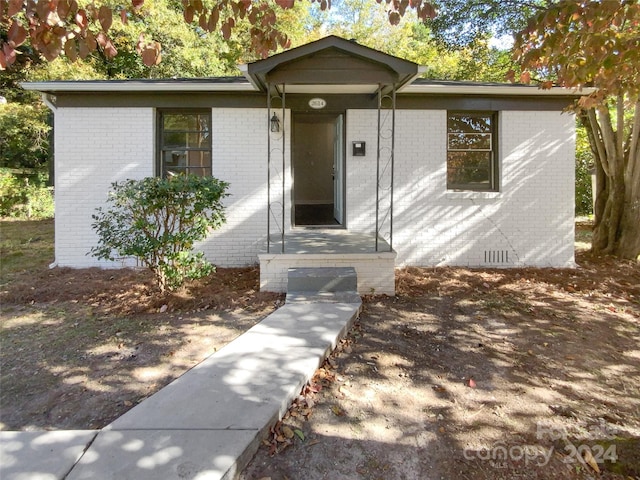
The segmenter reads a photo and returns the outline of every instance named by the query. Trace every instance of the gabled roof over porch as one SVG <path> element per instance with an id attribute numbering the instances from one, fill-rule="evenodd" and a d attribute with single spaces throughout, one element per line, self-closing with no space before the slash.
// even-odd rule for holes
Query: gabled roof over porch
<path id="1" fill-rule="evenodd" d="M 393 86 L 397 89 L 412 82 L 424 69 L 415 63 L 375 50 L 336 36 L 330 36 L 319 40 L 241 67 L 249 81 L 259 90 L 267 91 L 269 85 L 287 84 L 287 93 L 374 93 L 382 85 Z"/>

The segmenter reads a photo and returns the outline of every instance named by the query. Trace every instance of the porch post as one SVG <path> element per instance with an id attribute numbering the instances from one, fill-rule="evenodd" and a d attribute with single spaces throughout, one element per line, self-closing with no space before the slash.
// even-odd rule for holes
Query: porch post
<path id="1" fill-rule="evenodd" d="M 378 85 L 377 126 L 378 130 L 377 143 L 376 188 L 376 217 L 375 240 L 375 251 L 380 251 L 380 245 L 379 238 L 381 237 L 388 241 L 389 251 L 393 251 L 393 210 L 395 146 L 395 127 L 396 87 L 394 83 L 391 87 L 390 93 L 383 93 L 383 85 Z M 383 104 L 385 100 L 390 101 L 390 112 L 382 116 Z"/>
<path id="2" fill-rule="evenodd" d="M 271 204 L 271 134 L 270 128 L 271 110 L 271 86 L 269 82 L 267 85 L 267 154 L 267 253 L 270 253 L 270 248 L 271 240 L 270 236 Z"/>
<path id="3" fill-rule="evenodd" d="M 267 83 L 267 147 L 268 151 L 267 160 L 268 165 L 267 174 L 267 253 L 271 253 L 272 231 L 274 225 L 280 238 L 281 248 L 281 253 L 285 252 L 285 196 L 286 188 L 285 179 L 286 157 L 285 153 L 286 141 L 286 121 L 285 88 L 282 84 L 282 95 L 278 94 L 277 85 Z M 279 99 L 281 103 L 281 109 L 279 123 L 280 127 L 278 131 L 271 132 L 271 117 L 276 114 L 277 110 L 272 104 L 274 99 Z M 280 176 L 281 186 L 281 198 L 277 199 L 278 193 L 278 176 Z M 278 164 L 278 149 L 281 154 L 281 165 Z M 281 208 L 276 208 L 279 203 Z M 272 95 L 272 87 L 275 93 Z"/>

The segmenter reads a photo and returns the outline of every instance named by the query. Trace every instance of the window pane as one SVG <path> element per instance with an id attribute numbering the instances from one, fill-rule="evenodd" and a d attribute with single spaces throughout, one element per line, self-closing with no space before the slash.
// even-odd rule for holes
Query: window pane
<path id="1" fill-rule="evenodd" d="M 492 116 L 489 114 L 450 114 L 448 118 L 448 133 L 492 133 Z"/>
<path id="2" fill-rule="evenodd" d="M 181 114 L 164 114 L 163 117 L 164 120 L 163 125 L 163 130 L 194 131 L 209 131 L 209 116 L 205 114 L 193 114 L 183 113 Z"/>
<path id="3" fill-rule="evenodd" d="M 211 176 L 211 168 L 207 167 L 196 167 L 192 168 L 182 167 L 167 167 L 165 172 L 165 176 L 171 176 L 181 174 L 192 174 L 200 176 Z"/>
<path id="4" fill-rule="evenodd" d="M 199 133 L 191 133 L 187 134 L 187 147 L 192 148 L 209 148 L 209 136 L 208 132 L 201 132 Z"/>
<path id="5" fill-rule="evenodd" d="M 170 148 L 183 148 L 187 147 L 187 134 L 182 132 L 167 132 L 164 136 L 164 142 L 163 146 Z"/>
<path id="6" fill-rule="evenodd" d="M 187 153 L 188 161 L 188 167 L 209 167 L 211 164 L 211 156 L 210 152 L 206 151 L 191 151 Z"/>
<path id="7" fill-rule="evenodd" d="M 448 148 L 451 150 L 491 150 L 492 146 L 491 137 L 490 133 L 477 134 L 473 133 L 451 133 L 448 135 L 449 143 Z"/>
<path id="8" fill-rule="evenodd" d="M 167 167 L 185 167 L 187 163 L 186 160 L 186 152 L 180 151 L 163 151 L 163 164 Z"/>
<path id="9" fill-rule="evenodd" d="M 447 171 L 447 182 L 449 187 L 477 185 L 480 188 L 489 189 L 491 185 L 491 152 L 475 151 L 468 151 L 466 152 L 448 152 Z"/>

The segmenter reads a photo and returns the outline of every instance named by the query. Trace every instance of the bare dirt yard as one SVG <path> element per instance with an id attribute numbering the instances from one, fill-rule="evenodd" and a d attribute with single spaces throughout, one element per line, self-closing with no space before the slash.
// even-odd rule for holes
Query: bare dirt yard
<path id="1" fill-rule="evenodd" d="M 48 269 L 47 264 L 52 261 L 53 221 L 34 222 L 0 222 L 0 255 L 2 259 L 0 285 L 0 429 L 95 429 L 103 427 L 238 336 L 274 310 L 283 300 L 282 295 L 260 292 L 258 268 L 220 269 L 212 277 L 194 283 L 174 293 L 161 295 L 155 290 L 151 275 L 146 270 Z"/>
<path id="2" fill-rule="evenodd" d="M 361 318 L 276 426 L 240 477 L 244 480 L 347 479 L 640 479 L 640 268 L 638 263 L 591 257 L 581 250 L 577 269 L 472 270 L 463 268 L 409 268 L 398 271 L 396 297 L 365 297 Z M 282 296 L 257 293 L 257 269 L 220 269 L 217 275 L 167 297 L 157 297 L 145 272 L 47 269 L 46 264 L 24 258 L 28 271 L 20 271 L 20 245 L 29 246 L 29 256 L 48 233 L 31 233 L 11 244 L 5 223 L 1 224 L 3 269 L 0 283 L 1 335 L 0 425 L 2 429 L 63 428 L 97 428 L 103 426 L 266 315 L 282 302 Z M 580 226 L 577 245 L 584 249 L 589 239 L 586 226 Z"/>

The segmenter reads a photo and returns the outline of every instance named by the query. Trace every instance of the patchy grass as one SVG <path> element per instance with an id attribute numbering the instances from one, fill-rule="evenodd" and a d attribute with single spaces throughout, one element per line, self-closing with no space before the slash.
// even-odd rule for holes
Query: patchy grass
<path id="1" fill-rule="evenodd" d="M 9 281 L 15 277 L 18 273 L 44 269 L 54 260 L 54 219 L 45 220 L 0 220 L 0 288 L 6 286 Z"/>
<path id="2" fill-rule="evenodd" d="M 593 220 L 586 217 L 582 217 L 576 221 L 575 230 L 575 248 L 577 252 L 582 252 L 587 251 L 591 249 L 591 243 L 593 224 Z"/>

